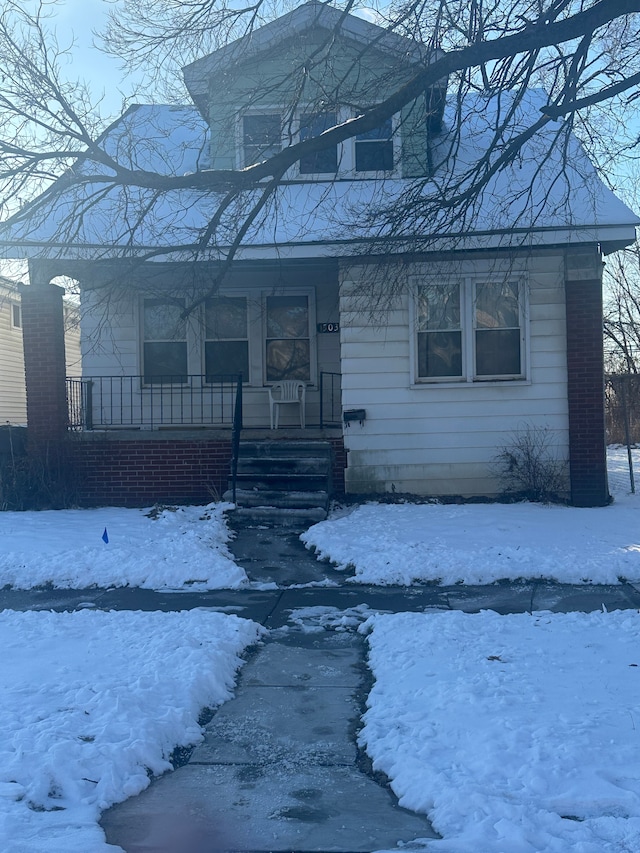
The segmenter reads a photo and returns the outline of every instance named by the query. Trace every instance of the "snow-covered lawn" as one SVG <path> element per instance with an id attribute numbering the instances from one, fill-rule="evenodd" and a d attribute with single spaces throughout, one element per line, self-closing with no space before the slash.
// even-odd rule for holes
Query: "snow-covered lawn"
<path id="1" fill-rule="evenodd" d="M 370 663 L 375 679 L 360 738 L 378 769 L 387 773 L 403 807 L 427 813 L 443 840 L 426 843 L 426 849 L 437 853 L 636 853 L 640 848 L 640 616 L 638 612 L 498 615 L 490 611 L 472 615 L 456 612 L 372 616 L 361 630 L 369 630 Z"/>
<path id="2" fill-rule="evenodd" d="M 528 503 L 447 505 L 443 504 L 366 504 L 345 515 L 343 511 L 311 528 L 301 536 L 305 544 L 316 549 L 319 558 L 328 558 L 340 568 L 355 566 L 355 577 L 348 579 L 356 583 L 406 585 L 416 582 L 487 584 L 501 579 L 548 578 L 569 583 L 617 583 L 619 579 L 640 580 L 640 495 L 630 495 L 625 448 L 612 448 L 609 453 L 610 487 L 615 500 L 610 507 L 584 509 Z M 640 488 L 640 449 L 633 454 Z"/>
<path id="3" fill-rule="evenodd" d="M 612 448 L 609 457 L 610 482 L 615 504 L 598 510 L 533 504 L 400 505 L 366 504 L 348 512 L 341 511 L 302 534 L 302 540 L 341 568 L 355 566 L 355 577 L 344 577 L 347 582 L 388 585 L 421 582 L 488 584 L 500 579 L 551 578 L 566 582 L 618 583 L 619 579 L 640 580 L 640 496 L 630 496 L 625 449 Z M 218 503 L 203 507 L 180 507 L 149 514 L 148 510 L 113 508 L 14 513 L 0 511 L 0 585 L 23 589 L 46 585 L 61 588 L 110 587 L 131 586 L 152 589 L 196 590 L 243 587 L 249 583 L 246 573 L 233 560 L 227 546 L 230 536 L 223 514 L 231 505 Z M 640 489 L 640 449 L 635 454 Z M 108 543 L 101 539 L 106 527 Z"/>
<path id="4" fill-rule="evenodd" d="M 361 740 L 406 807 L 427 812 L 444 840 L 424 842 L 435 853 L 637 853 L 640 847 L 640 616 L 637 612 L 501 615 L 440 612 L 372 616 L 357 606 L 334 614 L 332 627 L 351 628 L 365 619 L 374 681 Z M 0 612 L 0 850 L 7 853 L 113 853 L 97 823 L 100 810 L 145 788 L 151 774 L 165 772 L 172 749 L 199 740 L 198 712 L 229 699 L 242 650 L 263 631 L 253 622 L 202 610 L 175 613 L 85 612 Z M 624 451 L 613 450 L 609 459 L 615 504 L 599 510 L 533 505 L 369 505 L 311 528 L 305 539 L 337 562 L 356 564 L 358 581 L 388 583 L 427 580 L 487 582 L 504 577 L 555 577 L 561 580 L 616 581 L 619 575 L 640 579 L 640 499 L 629 494 Z M 0 514 L 0 583 L 25 588 L 45 583 L 60 587 L 136 585 L 153 589 L 239 587 L 248 582 L 229 554 L 222 505 L 165 511 L 153 520 L 142 511 L 118 509 Z"/>
<path id="5" fill-rule="evenodd" d="M 149 514 L 149 510 L 128 509 L 109 507 L 97 509 L 36 512 L 0 512 L 0 587 L 7 585 L 22 589 L 48 584 L 60 588 L 111 587 L 131 586 L 151 589 L 184 588 L 196 590 L 239 587 L 247 583 L 246 572 L 235 564 L 227 548 L 229 533 L 222 513 L 232 505 L 219 503 L 203 507 L 185 507 Z M 108 543 L 102 539 L 106 527 Z"/>
<path id="6" fill-rule="evenodd" d="M 242 650 L 260 636 L 261 628 L 250 620 L 196 609 L 189 612 L 160 613 L 83 611 L 70 613 L 4 611 L 0 616 L 0 849 L 5 853 L 99 853 L 121 849 L 107 844 L 97 822 L 102 809 L 142 791 L 149 783 L 148 771 L 159 775 L 170 768 L 168 757 L 175 746 L 193 744 L 201 739 L 198 717 L 203 708 L 216 706 L 230 698 Z"/>

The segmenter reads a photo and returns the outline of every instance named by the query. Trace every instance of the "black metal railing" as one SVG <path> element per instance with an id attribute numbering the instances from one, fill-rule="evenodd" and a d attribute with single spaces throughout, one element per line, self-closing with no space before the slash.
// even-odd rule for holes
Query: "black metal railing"
<path id="1" fill-rule="evenodd" d="M 320 375 L 320 427 L 341 425 L 341 373 L 323 372 Z"/>
<path id="2" fill-rule="evenodd" d="M 242 417 L 243 413 L 242 400 L 242 375 L 239 375 L 237 382 L 236 392 L 232 430 L 232 449 L 231 468 L 232 490 L 232 498 L 234 505 L 236 502 L 236 491 L 237 473 L 241 431 L 243 427 Z"/>
<path id="3" fill-rule="evenodd" d="M 161 426 L 232 426 L 237 406 L 238 388 L 241 388 L 241 377 L 235 374 L 211 376 L 197 375 L 175 377 L 167 376 L 154 376 L 152 382 L 145 384 L 143 376 L 112 376 L 73 378 L 67 378 L 67 398 L 70 430 L 88 430 L 109 427 L 154 428 Z"/>
<path id="4" fill-rule="evenodd" d="M 68 417 L 68 428 L 73 431 L 77 431 L 92 428 L 86 424 L 89 416 L 90 408 L 87 404 L 87 392 L 91 390 L 82 379 L 67 378 L 66 383 L 66 397 Z"/>

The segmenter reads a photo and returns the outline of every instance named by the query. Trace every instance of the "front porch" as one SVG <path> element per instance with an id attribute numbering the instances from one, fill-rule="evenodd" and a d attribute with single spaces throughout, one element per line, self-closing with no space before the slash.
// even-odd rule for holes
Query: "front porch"
<path id="1" fill-rule="evenodd" d="M 154 504 L 201 504 L 221 499 L 230 486 L 233 452 L 232 429 L 194 428 L 175 426 L 171 428 L 148 430 L 98 430 L 69 432 L 66 443 L 68 463 L 73 467 L 79 503 L 84 506 L 115 505 L 129 507 L 146 506 Z M 346 461 L 342 429 L 338 427 L 301 429 L 248 429 L 242 433 L 244 440 L 270 445 L 289 442 L 307 444 L 311 441 L 326 442 L 331 448 L 333 494 L 344 494 L 344 472 Z"/>

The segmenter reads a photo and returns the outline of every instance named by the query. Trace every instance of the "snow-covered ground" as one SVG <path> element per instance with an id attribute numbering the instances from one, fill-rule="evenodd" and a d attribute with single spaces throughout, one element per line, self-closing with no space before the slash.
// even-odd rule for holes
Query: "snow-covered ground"
<path id="1" fill-rule="evenodd" d="M 617 447 L 609 451 L 610 488 L 615 502 L 608 507 L 587 509 L 529 503 L 505 504 L 409 504 L 393 505 L 372 503 L 360 506 L 347 513 L 340 511 L 333 517 L 312 527 L 301 536 L 305 544 L 316 549 L 319 558 L 328 558 L 340 568 L 355 567 L 355 576 L 347 580 L 358 583 L 408 585 L 415 582 L 486 584 L 502 579 L 547 578 L 569 583 L 617 583 L 621 578 L 640 581 L 640 494 L 630 495 L 626 449 Z M 634 458 L 640 491 L 640 450 L 634 450 Z"/>
<path id="2" fill-rule="evenodd" d="M 443 840 L 424 843 L 434 853 L 636 853 L 640 848 L 640 616 L 637 612 L 498 615 L 492 612 L 470 614 L 453 611 L 440 613 L 372 616 L 361 630 L 369 630 L 370 663 L 375 679 L 360 737 L 377 769 L 387 774 L 402 806 L 427 813 Z"/>
<path id="3" fill-rule="evenodd" d="M 143 790 L 149 783 L 149 773 L 160 774 L 171 768 L 168 759 L 175 746 L 197 743 L 201 738 L 198 716 L 203 707 L 214 707 L 230 698 L 242 650 L 260 636 L 261 628 L 250 620 L 196 609 L 189 612 L 160 613 L 83 611 L 70 613 L 4 611 L 0 617 L 0 849 L 5 853 L 116 853 L 120 848 L 107 844 L 97 822 L 101 810 Z"/>
<path id="4" fill-rule="evenodd" d="M 377 615 L 358 605 L 342 612 L 297 614 L 323 627 L 350 629 L 365 621 L 375 682 L 360 739 L 407 807 L 427 812 L 444 840 L 425 843 L 435 853 L 638 853 L 640 842 L 640 617 L 637 612 L 513 615 L 446 613 Z M 0 850 L 7 853 L 113 853 L 96 822 L 102 809 L 143 789 L 151 773 L 166 771 L 172 748 L 199 740 L 198 713 L 229 698 L 242 649 L 259 637 L 261 629 L 249 621 L 202 610 L 179 613 L 82 612 L 0 612 Z M 619 574 L 640 578 L 640 499 L 629 494 L 624 451 L 613 450 L 609 461 L 615 503 L 609 508 L 581 510 L 533 505 L 368 506 L 311 528 L 334 559 L 358 566 L 358 580 L 376 576 L 380 584 L 432 576 L 436 558 L 452 567 L 442 579 L 476 581 L 519 575 L 615 581 Z M 222 505 L 164 511 L 154 520 L 138 510 L 109 509 L 34 513 L 0 513 L 0 582 L 25 588 L 46 582 L 61 588 L 134 584 L 150 588 L 242 587 L 247 578 L 229 557 Z"/>
<path id="5" fill-rule="evenodd" d="M 355 576 L 344 581 L 386 585 L 419 582 L 486 584 L 500 579 L 551 578 L 566 582 L 616 583 L 622 578 L 640 581 L 640 495 L 630 495 L 625 449 L 612 448 L 609 457 L 610 484 L 615 500 L 610 507 L 587 509 L 525 503 L 514 504 L 418 505 L 363 504 L 350 512 L 341 511 L 302 534 L 303 542 L 342 568 L 355 566 Z M 96 509 L 14 513 L 0 511 L 0 585 L 23 589 L 46 585 L 62 588 L 111 587 L 131 586 L 152 589 L 198 590 L 241 587 L 250 584 L 244 570 L 235 564 L 227 547 L 230 535 L 223 515 L 229 504 L 212 504 L 206 507 L 178 507 L 157 512 L 109 507 Z M 640 449 L 635 454 L 640 490 Z M 102 539 L 106 527 L 108 543 Z"/>
<path id="6" fill-rule="evenodd" d="M 248 583 L 246 572 L 235 564 L 227 548 L 229 533 L 222 513 L 232 505 L 219 503 L 203 507 L 181 507 L 157 512 L 109 507 L 97 509 L 36 512 L 0 512 L 0 587 L 7 585 L 22 589 L 48 584 L 60 588 L 113 587 L 130 586 L 153 589 L 192 589 L 237 588 Z M 107 542 L 103 540 L 105 528 Z"/>

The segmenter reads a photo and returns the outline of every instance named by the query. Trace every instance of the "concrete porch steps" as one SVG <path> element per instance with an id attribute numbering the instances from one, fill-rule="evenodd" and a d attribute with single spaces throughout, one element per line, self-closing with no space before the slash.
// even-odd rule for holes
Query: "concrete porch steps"
<path id="1" fill-rule="evenodd" d="M 332 451 L 331 444 L 325 441 L 293 440 L 268 440 L 264 441 L 244 441 L 240 443 L 236 484 L 236 504 L 238 508 L 250 511 L 267 508 L 279 510 L 313 511 L 314 520 L 325 517 L 328 509 L 331 491 Z M 229 489 L 224 495 L 225 500 L 233 500 L 231 479 L 229 479 Z"/>

